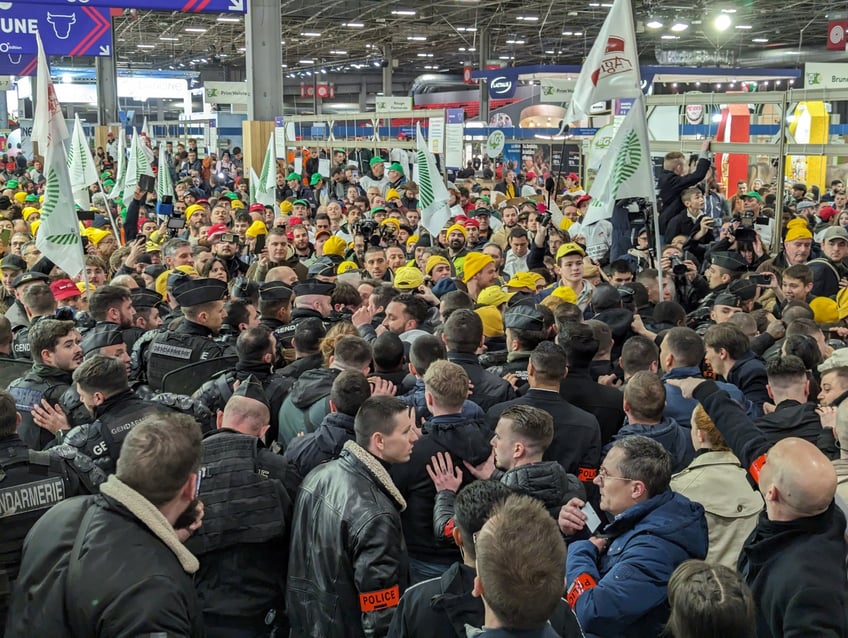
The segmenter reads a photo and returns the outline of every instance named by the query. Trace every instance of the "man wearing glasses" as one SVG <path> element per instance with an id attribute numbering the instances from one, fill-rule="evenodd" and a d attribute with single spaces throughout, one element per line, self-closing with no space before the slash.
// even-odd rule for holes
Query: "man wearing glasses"
<path id="1" fill-rule="evenodd" d="M 600 508 L 612 518 L 612 522 L 594 526 L 581 509 L 585 504 L 579 499 L 573 499 L 560 510 L 559 521 L 561 531 L 568 536 L 587 532 L 594 535 L 587 539 L 569 543 L 566 575 L 567 599 L 587 635 L 618 636 L 659 636 L 668 618 L 667 582 L 675 568 L 685 560 L 705 558 L 708 546 L 708 533 L 703 507 L 670 490 L 671 460 L 670 453 L 657 442 L 645 436 L 635 435 L 617 440 L 609 451 L 594 481 L 600 492 Z"/>

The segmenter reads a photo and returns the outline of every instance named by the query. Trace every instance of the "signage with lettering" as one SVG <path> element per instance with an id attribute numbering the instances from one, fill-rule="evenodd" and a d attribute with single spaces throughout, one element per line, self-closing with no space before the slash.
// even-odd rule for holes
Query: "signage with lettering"
<path id="1" fill-rule="evenodd" d="M 514 78 L 503 75 L 490 79 L 488 86 L 490 98 L 497 99 L 511 98 L 514 96 L 517 82 Z"/>
<path id="2" fill-rule="evenodd" d="M 169 0 L 122 0 L 120 4 L 121 8 L 128 8 L 166 11 L 170 12 L 175 11 L 190 13 L 245 13 L 247 8 L 247 0 L 179 0 L 176 4 Z M 117 3 L 113 0 L 66 0 L 66 7 L 78 6 L 79 2 L 83 1 L 87 6 L 109 8 Z M 48 4 L 53 5 L 57 4 L 57 0 L 28 0 L 28 5 L 43 5 Z"/>
<path id="3" fill-rule="evenodd" d="M 413 111 L 413 100 L 412 96 L 376 96 L 375 101 L 375 109 L 377 113 L 408 112 Z"/>
<path id="4" fill-rule="evenodd" d="M 805 88 L 844 88 L 848 87 L 848 63 L 807 63 L 805 66 Z"/>
<path id="5" fill-rule="evenodd" d="M 540 101 L 544 103 L 550 103 L 565 104 L 571 100 L 574 92 L 575 80 L 547 78 L 542 78 L 540 81 Z"/>
<path id="6" fill-rule="evenodd" d="M 36 33 L 40 34 L 46 54 L 68 56 L 112 56 L 111 16 L 109 8 L 99 8 L 77 5 L 41 5 L 0 3 L 0 54 L 7 54 L 10 62 L 14 64 L 27 54 L 37 53 Z"/>
<path id="7" fill-rule="evenodd" d="M 204 83 L 204 98 L 207 103 L 214 104 L 247 104 L 249 100 L 250 94 L 246 83 L 242 82 L 218 82 L 208 81 Z"/>

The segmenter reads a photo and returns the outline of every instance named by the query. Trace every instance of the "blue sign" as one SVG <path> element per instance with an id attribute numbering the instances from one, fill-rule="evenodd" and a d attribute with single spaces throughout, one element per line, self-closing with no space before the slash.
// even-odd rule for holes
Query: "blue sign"
<path id="1" fill-rule="evenodd" d="M 26 76 L 35 76 L 37 67 L 37 54 L 22 55 L 18 54 L 0 54 L 0 74 L 5 75 L 13 75 L 21 77 Z"/>
<path id="2" fill-rule="evenodd" d="M 247 5 L 247 0 L 179 0 L 175 3 L 170 0 L 122 0 L 119 5 L 123 8 L 127 8 L 166 11 L 170 12 L 175 11 L 201 13 L 246 13 Z M 85 4 L 90 7 L 101 7 L 106 8 L 117 5 L 115 0 L 85 0 Z M 28 5 L 55 5 L 57 0 L 29 0 Z M 74 8 L 80 0 L 68 0 L 64 8 Z"/>
<path id="3" fill-rule="evenodd" d="M 112 56 L 111 9 L 76 5 L 58 6 L 19 4 L 10 5 L 0 4 L 0 54 L 7 54 L 11 64 L 18 63 L 24 55 L 37 53 L 36 33 L 40 34 L 47 55 L 75 56 Z"/>
<path id="4" fill-rule="evenodd" d="M 464 108 L 447 108 L 446 111 L 446 124 L 460 124 L 464 123 Z"/>
<path id="5" fill-rule="evenodd" d="M 491 99 L 505 99 L 512 98 L 515 94 L 517 83 L 517 76 L 504 74 L 489 79 L 488 85 L 489 95 Z"/>

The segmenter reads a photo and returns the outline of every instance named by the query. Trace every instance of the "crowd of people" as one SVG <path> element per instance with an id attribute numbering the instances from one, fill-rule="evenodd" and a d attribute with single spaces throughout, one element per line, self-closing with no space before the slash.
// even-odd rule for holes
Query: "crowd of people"
<path id="1" fill-rule="evenodd" d="M 192 139 L 153 163 L 177 177 L 172 216 L 157 216 L 156 194 L 138 187 L 125 210 L 92 187 L 93 209 L 79 214 L 86 251 L 84 273 L 64 274 L 36 244 L 44 185 L 38 162 L 13 162 L 0 177 L 0 305 L 0 373 L 7 389 L 0 392 L 0 621 L 6 636 L 415 637 L 848 637 L 846 514 L 848 456 L 838 442 L 848 439 L 848 285 L 845 193 L 839 181 L 822 195 L 797 183 L 778 218 L 770 185 L 724 197 L 715 182 L 708 141 L 695 161 L 670 152 L 658 177 L 660 246 L 652 246 L 653 229 L 628 217 L 629 235 L 614 219 L 586 224 L 582 219 L 591 201 L 576 175 L 522 175 L 508 165 L 478 176 L 472 164 L 449 188 L 453 218 L 442 228 L 428 228 L 406 158 L 384 152 L 316 149 L 301 174 L 280 163 L 275 206 L 250 201 L 238 148 L 206 164 Z M 112 138 L 99 159 L 104 189 L 114 185 Z M 317 172 L 321 156 L 330 160 L 330 176 Z"/>

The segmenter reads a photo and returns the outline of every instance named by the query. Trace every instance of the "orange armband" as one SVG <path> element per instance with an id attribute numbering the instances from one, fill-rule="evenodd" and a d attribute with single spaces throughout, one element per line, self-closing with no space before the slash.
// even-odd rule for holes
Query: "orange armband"
<path id="1" fill-rule="evenodd" d="M 399 604 L 400 599 L 399 586 L 395 586 L 382 590 L 370 592 L 360 593 L 359 597 L 360 601 L 360 608 L 362 612 L 372 612 L 384 609 L 395 607 Z"/>
<path id="2" fill-rule="evenodd" d="M 597 584 L 593 576 L 587 573 L 584 573 L 577 576 L 568 589 L 566 599 L 569 605 L 574 608 L 579 597 L 586 591 L 597 586 Z"/>
<path id="3" fill-rule="evenodd" d="M 767 453 L 765 453 L 755 459 L 751 464 L 748 470 L 749 474 L 753 477 L 756 483 L 759 484 L 759 479 L 761 471 L 766 462 L 767 458 Z"/>
<path id="4" fill-rule="evenodd" d="M 585 467 L 579 467 L 577 475 L 578 479 L 583 482 L 591 482 L 597 476 L 598 472 L 597 468 Z"/>

